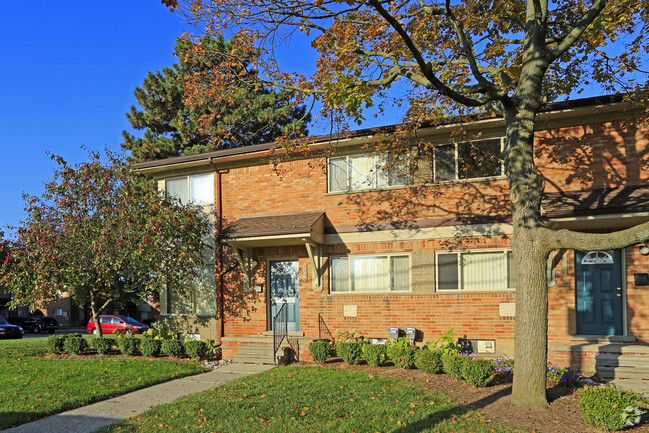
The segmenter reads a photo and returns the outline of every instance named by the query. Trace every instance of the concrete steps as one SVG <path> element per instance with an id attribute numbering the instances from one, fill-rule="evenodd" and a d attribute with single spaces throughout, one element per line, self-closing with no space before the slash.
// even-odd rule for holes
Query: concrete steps
<path id="1" fill-rule="evenodd" d="M 596 368 L 596 372 L 603 381 L 610 382 L 623 389 L 630 389 L 635 392 L 642 393 L 645 397 L 649 397 L 649 355 L 643 355 L 624 354 L 614 353 L 601 353 L 595 356 Z"/>
<path id="2" fill-rule="evenodd" d="M 237 354 L 232 356 L 232 361 L 235 363 L 268 364 L 273 364 L 275 363 L 273 351 L 273 343 L 271 338 L 270 344 L 240 344 L 237 349 Z M 281 352 L 281 350 L 277 352 Z"/>

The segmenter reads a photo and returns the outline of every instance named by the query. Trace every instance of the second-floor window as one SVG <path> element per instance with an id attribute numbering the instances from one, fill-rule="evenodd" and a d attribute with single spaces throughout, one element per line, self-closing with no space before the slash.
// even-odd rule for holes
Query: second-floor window
<path id="1" fill-rule="evenodd" d="M 383 155 L 367 154 L 330 158 L 328 166 L 329 191 L 334 192 L 380 188 L 404 185 L 408 184 L 408 169 L 405 158 L 394 158 Z"/>
<path id="2" fill-rule="evenodd" d="M 502 150 L 503 142 L 502 138 L 489 140 L 471 141 L 439 145 L 432 148 L 432 154 L 430 159 L 432 164 L 433 182 L 440 182 L 499 176 L 503 174 Z"/>
<path id="3" fill-rule="evenodd" d="M 213 174 L 207 174 L 193 175 L 168 179 L 166 181 L 166 195 L 179 199 L 181 203 L 186 204 L 191 203 L 197 205 L 208 205 L 214 203 L 214 187 Z"/>

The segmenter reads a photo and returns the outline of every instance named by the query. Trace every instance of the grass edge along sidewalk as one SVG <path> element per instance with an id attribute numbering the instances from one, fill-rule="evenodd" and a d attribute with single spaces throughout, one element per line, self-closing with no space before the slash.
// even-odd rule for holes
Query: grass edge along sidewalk
<path id="1" fill-rule="evenodd" d="M 157 432 L 163 430 L 195 432 L 286 432 L 291 431 L 312 432 L 427 432 L 511 432 L 516 430 L 486 422 L 478 412 L 469 409 L 447 395 L 404 380 L 359 372 L 319 367 L 285 366 L 255 375 L 239 379 L 211 390 L 182 398 L 170 404 L 159 406 L 109 427 L 100 428 L 97 432 Z"/>
<path id="2" fill-rule="evenodd" d="M 181 377 L 201 373 L 207 370 L 194 361 L 118 356 L 58 356 L 46 355 L 45 345 L 46 339 L 37 339 L 0 341 L 0 387 L 3 391 L 0 395 L 0 429 L 22 424 L 58 413 Z"/>

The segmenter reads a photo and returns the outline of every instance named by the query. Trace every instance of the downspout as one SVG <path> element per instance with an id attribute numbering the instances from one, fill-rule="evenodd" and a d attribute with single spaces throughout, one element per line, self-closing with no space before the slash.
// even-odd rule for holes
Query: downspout
<path id="1" fill-rule="evenodd" d="M 216 179 L 215 183 L 216 191 L 215 215 L 216 219 L 216 252 L 217 256 L 216 271 L 216 284 L 218 291 L 219 325 L 218 342 L 220 345 L 223 335 L 224 337 L 224 326 L 225 322 L 224 317 L 224 295 L 223 272 L 223 250 L 221 240 L 221 236 L 223 228 L 222 201 L 222 174 L 213 162 L 212 158 L 210 158 L 210 163 L 214 169 L 216 175 Z"/>

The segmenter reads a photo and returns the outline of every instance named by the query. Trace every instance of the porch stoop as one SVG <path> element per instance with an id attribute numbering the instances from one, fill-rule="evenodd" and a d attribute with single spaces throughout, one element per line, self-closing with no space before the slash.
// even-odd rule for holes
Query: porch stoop
<path id="1" fill-rule="evenodd" d="M 236 363 L 261 364 L 274 364 L 275 362 L 273 351 L 274 342 L 272 332 L 266 332 L 261 335 L 242 337 L 222 337 L 222 358 L 229 359 Z M 290 353 L 295 359 L 300 360 L 300 347 L 307 346 L 314 339 L 305 337 L 300 333 L 289 333 L 288 338 L 289 341 L 284 341 L 277 352 L 278 363 L 280 362 L 280 358 L 284 356 L 286 352 Z"/>
<path id="2" fill-rule="evenodd" d="M 596 373 L 602 381 L 612 383 L 622 389 L 628 389 L 642 394 L 645 398 L 649 398 L 649 345 L 640 343 L 603 342 L 601 343 L 561 344 L 549 344 L 549 350 L 555 353 L 565 350 L 570 352 L 570 366 L 575 368 L 575 363 L 581 364 L 581 369 L 584 374 Z"/>

